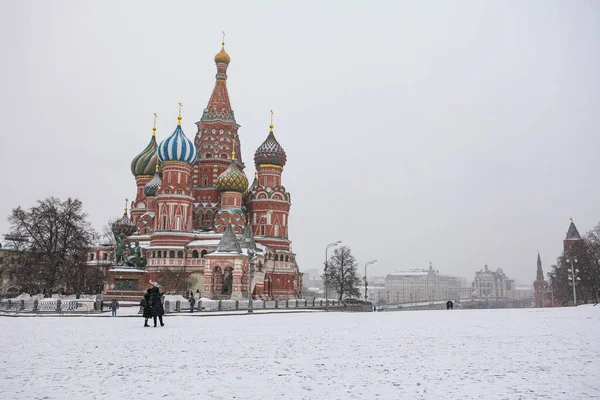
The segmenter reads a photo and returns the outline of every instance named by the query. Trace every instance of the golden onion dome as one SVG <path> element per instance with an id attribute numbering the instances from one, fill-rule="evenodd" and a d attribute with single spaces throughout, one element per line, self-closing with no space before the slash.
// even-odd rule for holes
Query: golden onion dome
<path id="1" fill-rule="evenodd" d="M 229 55 L 226 52 L 224 48 L 224 43 L 222 43 L 222 47 L 221 51 L 217 54 L 216 54 L 214 59 L 215 61 L 215 63 L 224 63 L 229 64 L 231 59 Z"/>
<path id="2" fill-rule="evenodd" d="M 216 186 L 223 192 L 228 191 L 243 193 L 248 189 L 249 182 L 246 176 L 243 172 L 239 170 L 236 164 L 235 160 L 232 160 L 230 166 L 220 175 L 218 177 L 215 182 Z"/>

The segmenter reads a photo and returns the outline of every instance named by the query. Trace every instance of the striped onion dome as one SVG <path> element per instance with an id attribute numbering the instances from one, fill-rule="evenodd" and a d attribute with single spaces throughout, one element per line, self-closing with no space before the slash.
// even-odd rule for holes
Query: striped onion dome
<path id="1" fill-rule="evenodd" d="M 144 150 L 133 159 L 131 163 L 131 172 L 135 177 L 144 175 L 151 176 L 154 174 L 154 170 L 158 160 L 157 149 L 158 145 L 157 144 L 155 135 L 153 134 L 152 138 Z"/>
<path id="2" fill-rule="evenodd" d="M 255 153 L 254 157 L 255 165 L 257 166 L 265 164 L 270 164 L 277 165 L 282 167 L 286 165 L 287 157 L 285 151 L 281 145 L 277 141 L 273 133 L 273 125 L 271 125 L 271 129 L 269 134 L 265 141 L 259 146 Z"/>
<path id="3" fill-rule="evenodd" d="M 248 188 L 249 183 L 247 178 L 245 174 L 241 171 L 237 167 L 235 159 L 232 159 L 229 167 L 220 175 L 218 177 L 215 182 L 216 186 L 222 191 L 231 191 L 235 192 L 244 193 Z"/>
<path id="4" fill-rule="evenodd" d="M 161 183 L 161 179 L 159 175 L 158 166 L 159 165 L 157 165 L 155 173 L 153 179 L 148 182 L 145 186 L 144 189 L 144 193 L 146 197 L 152 197 L 156 195 L 157 190 L 159 187 Z"/>
<path id="5" fill-rule="evenodd" d="M 193 165 L 197 158 L 197 150 L 192 141 L 185 136 L 180 124 L 178 124 L 174 132 L 166 139 L 162 141 L 158 147 L 158 157 L 160 162 L 175 161 L 186 162 Z"/>

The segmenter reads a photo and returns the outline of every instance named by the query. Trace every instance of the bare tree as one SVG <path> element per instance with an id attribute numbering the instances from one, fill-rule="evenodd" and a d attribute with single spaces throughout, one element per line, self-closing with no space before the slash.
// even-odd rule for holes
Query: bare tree
<path id="1" fill-rule="evenodd" d="M 352 254 L 350 248 L 345 246 L 334 249 L 334 254 L 329 258 L 327 272 L 322 275 L 323 281 L 328 283 L 328 287 L 337 293 L 340 301 L 345 297 L 359 297 L 360 293 L 359 289 L 360 281 L 357 275 L 357 264 L 355 258 Z"/>
<path id="2" fill-rule="evenodd" d="M 86 284 L 86 267 L 87 252 L 97 235 L 87 220 L 87 215 L 82 210 L 82 203 L 77 199 L 70 198 L 63 202 L 56 198 L 51 197 L 44 200 L 39 200 L 35 206 L 27 210 L 20 207 L 14 208 L 8 219 L 10 226 L 10 232 L 6 239 L 15 252 L 9 263 L 9 273 L 19 287 L 29 292 L 44 291 L 48 293 L 61 288 L 79 293 Z"/>
<path id="3" fill-rule="evenodd" d="M 173 269 L 166 267 L 164 267 L 158 271 L 156 279 L 157 281 L 166 293 L 171 294 L 183 293 L 186 288 L 186 275 L 187 275 L 184 271 Z"/>

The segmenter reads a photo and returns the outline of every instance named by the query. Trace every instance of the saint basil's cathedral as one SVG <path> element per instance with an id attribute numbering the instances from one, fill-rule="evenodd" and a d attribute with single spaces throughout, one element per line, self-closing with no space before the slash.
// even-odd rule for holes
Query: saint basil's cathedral
<path id="1" fill-rule="evenodd" d="M 203 297 L 218 299 L 246 299 L 250 289 L 254 298 L 273 299 L 300 298 L 302 281 L 288 235 L 288 220 L 292 197 L 282 184 L 282 174 L 286 161 L 286 153 L 275 137 L 271 120 L 270 132 L 254 154 L 256 170 L 254 181 L 250 184 L 245 174 L 237 123 L 227 91 L 227 69 L 231 60 L 223 43 L 221 51 L 214 58 L 217 70 L 215 86 L 200 121 L 196 122 L 197 132 L 193 140 L 187 137 L 181 126 L 181 105 L 174 132 L 158 144 L 156 136 L 156 114 L 150 142 L 131 162 L 131 171 L 135 178 L 137 189 L 129 217 L 126 208 L 124 216 L 113 225 L 129 245 L 139 245 L 147 262 L 145 269 L 133 269 L 117 266 L 108 271 L 106 294 L 123 298 L 150 287 L 149 281 L 160 281 L 162 271 L 168 270 L 187 280 L 186 291 L 200 292 Z M 255 266 L 250 287 L 250 263 Z"/>

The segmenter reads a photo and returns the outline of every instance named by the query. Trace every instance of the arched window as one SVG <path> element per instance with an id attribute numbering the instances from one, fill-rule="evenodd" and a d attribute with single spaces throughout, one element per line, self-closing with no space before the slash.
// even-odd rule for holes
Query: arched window
<path id="1" fill-rule="evenodd" d="M 201 226 L 203 225 L 204 217 L 204 212 L 201 210 L 199 210 L 198 213 L 198 217 L 199 225 Z"/>
<path id="2" fill-rule="evenodd" d="M 168 256 L 168 253 L 165 249 L 163 256 L 165 258 L 169 257 Z"/>
<path id="3" fill-rule="evenodd" d="M 177 254 L 177 258 L 183 258 L 184 256 L 184 255 L 183 251 L 178 251 Z"/>
<path id="4" fill-rule="evenodd" d="M 160 229 L 165 230 L 166 230 L 167 218 L 166 216 L 163 216 L 162 221 L 162 228 Z"/>
<path id="5" fill-rule="evenodd" d="M 103 260 L 107 260 L 108 258 L 108 253 L 103 253 Z"/>
<path id="6" fill-rule="evenodd" d="M 212 225 L 213 215 L 212 210 L 207 210 L 206 213 L 206 224 L 208 225 Z"/>
<path id="7" fill-rule="evenodd" d="M 95 254 L 91 253 L 89 259 L 89 261 L 93 261 L 94 259 L 94 255 Z"/>
<path id="8" fill-rule="evenodd" d="M 212 154 L 210 153 L 206 153 L 205 158 L 212 158 Z"/>
<path id="9" fill-rule="evenodd" d="M 173 250 L 169 251 L 169 258 L 175 258 L 175 252 L 176 251 Z"/>
<path id="10" fill-rule="evenodd" d="M 154 251 L 152 251 L 152 258 L 155 258 L 156 256 L 156 252 Z"/>
<path id="11" fill-rule="evenodd" d="M 204 258 L 207 253 L 207 250 L 202 250 L 201 253 L 201 258 Z"/>
<path id="12" fill-rule="evenodd" d="M 274 260 L 277 261 L 278 261 L 278 256 L 276 253 L 274 256 Z"/>
<path id="13" fill-rule="evenodd" d="M 199 254 L 197 250 L 193 250 L 192 253 L 192 258 L 196 259 L 197 258 L 199 257 Z"/>
<path id="14" fill-rule="evenodd" d="M 157 251 L 157 258 L 161 258 L 162 252 L 161 251 Z"/>
<path id="15" fill-rule="evenodd" d="M 286 254 L 285 259 L 285 261 L 288 262 L 289 260 L 289 258 Z"/>
<path id="16" fill-rule="evenodd" d="M 202 186 L 204 187 L 208 186 L 208 176 L 206 175 L 205 174 L 202 178 Z"/>

